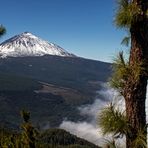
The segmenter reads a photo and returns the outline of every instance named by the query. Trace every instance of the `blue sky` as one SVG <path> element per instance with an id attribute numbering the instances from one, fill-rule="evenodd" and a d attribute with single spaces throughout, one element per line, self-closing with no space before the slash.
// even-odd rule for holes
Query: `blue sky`
<path id="1" fill-rule="evenodd" d="M 1 0 L 0 19 L 1 17 L 0 24 L 4 25 L 7 29 L 7 33 L 0 41 L 0 42 L 22 32 L 28 31 L 46 40 L 57 44 L 65 49 L 70 52 L 82 57 L 104 61 L 112 61 L 113 57 L 122 48 L 120 43 L 125 34 L 124 31 L 120 30 L 115 27 L 113 22 L 114 14 L 116 6 L 115 4 L 115 0 Z"/>

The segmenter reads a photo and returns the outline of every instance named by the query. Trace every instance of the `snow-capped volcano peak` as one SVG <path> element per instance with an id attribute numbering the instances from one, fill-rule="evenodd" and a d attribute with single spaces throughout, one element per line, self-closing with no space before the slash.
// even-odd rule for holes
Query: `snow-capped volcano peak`
<path id="1" fill-rule="evenodd" d="M 51 43 L 48 42 L 41 39 L 34 35 L 29 32 L 24 32 L 24 33 L 17 35 L 7 40 L 0 44 L 0 57 L 4 58 L 5 57 L 17 57 L 34 56 L 52 55 L 65 56 L 72 57 L 76 55 L 69 53 L 65 50 L 59 46 L 55 44 Z"/>

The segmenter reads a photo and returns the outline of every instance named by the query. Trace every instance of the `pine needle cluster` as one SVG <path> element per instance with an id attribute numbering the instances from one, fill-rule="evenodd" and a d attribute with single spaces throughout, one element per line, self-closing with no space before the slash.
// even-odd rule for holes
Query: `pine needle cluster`
<path id="1" fill-rule="evenodd" d="M 131 127 L 127 120 L 125 112 L 123 112 L 118 108 L 117 108 L 115 104 L 112 103 L 107 106 L 108 107 L 103 108 L 99 115 L 98 122 L 98 124 L 101 128 L 104 135 L 108 135 L 109 134 L 113 135 L 113 137 L 114 141 L 110 141 L 108 140 L 106 141 L 106 145 L 110 145 L 109 146 L 114 148 L 116 147 L 115 142 L 118 138 L 122 138 L 124 136 L 128 135 L 132 135 L 131 128 Z M 145 138 L 145 129 L 140 129 L 137 134 L 134 142 L 133 143 L 133 147 L 138 147 L 147 148 L 147 146 Z"/>
<path id="2" fill-rule="evenodd" d="M 117 9 L 118 8 L 116 12 L 115 21 L 116 26 L 120 28 L 129 28 L 131 27 L 131 23 L 132 24 L 140 20 L 140 19 L 143 15 L 147 16 L 148 12 L 148 10 L 145 15 L 139 5 L 131 0 L 117 0 L 117 5 L 118 5 Z"/>
<path id="3" fill-rule="evenodd" d="M 147 144 L 145 138 L 145 130 L 141 129 L 142 130 L 139 130 L 136 138 L 134 142 L 133 143 L 133 147 L 138 147 L 147 148 Z"/>
<path id="4" fill-rule="evenodd" d="M 143 65 L 142 61 L 141 63 L 135 61 L 135 63 L 131 65 L 132 64 L 128 64 L 130 63 L 124 59 L 123 52 L 120 52 L 116 59 L 114 60 L 113 67 L 113 72 L 114 70 L 111 81 L 110 82 L 111 86 L 116 89 L 120 91 L 119 92 L 123 95 L 124 95 L 123 92 L 124 94 L 124 89 L 126 86 L 128 81 L 128 85 L 132 86 L 136 83 L 135 82 L 139 81 L 140 76 L 143 72 L 144 73 Z"/>
<path id="5" fill-rule="evenodd" d="M 128 129 L 127 126 L 127 122 L 126 118 L 125 113 L 120 111 L 120 110 L 116 108 L 114 104 L 111 103 L 111 104 L 103 109 L 102 110 L 99 115 L 98 122 L 98 124 L 101 128 L 104 135 L 107 134 L 113 134 L 116 138 L 121 137 L 126 134 Z"/>
<path id="6" fill-rule="evenodd" d="M 6 30 L 4 26 L 2 25 L 0 25 L 0 37 L 6 33 Z"/>

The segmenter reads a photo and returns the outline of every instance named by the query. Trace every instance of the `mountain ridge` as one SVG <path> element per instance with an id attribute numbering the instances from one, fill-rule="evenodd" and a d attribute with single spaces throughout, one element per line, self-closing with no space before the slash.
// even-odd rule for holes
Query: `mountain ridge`
<path id="1" fill-rule="evenodd" d="M 81 116 L 77 107 L 87 104 L 92 104 L 97 95 L 101 100 L 105 99 L 95 92 L 101 89 L 101 82 L 106 82 L 111 72 L 111 64 L 97 61 L 89 60 L 81 58 L 64 57 L 60 56 L 46 55 L 47 56 L 27 57 L 16 57 L 0 58 L 0 70 L 2 74 L 0 72 L 0 85 L 1 83 L 0 92 L 0 100 L 2 100 L 0 106 L 1 110 L 0 121 L 5 119 L 6 122 L 11 119 L 12 123 L 15 124 L 19 122 L 19 118 L 18 114 L 21 109 L 26 108 L 32 113 L 33 117 L 33 122 L 36 123 L 40 122 L 41 127 L 44 123 L 48 123 L 52 127 L 58 127 L 62 122 L 64 118 L 65 118 L 71 121 L 80 121 L 86 119 L 86 117 Z M 38 116 L 43 117 L 39 122 Z M 56 113 L 52 110 L 50 109 L 56 109 Z"/>
<path id="2" fill-rule="evenodd" d="M 59 46 L 53 43 L 50 43 L 36 36 L 29 32 L 23 32 L 23 33 L 16 35 L 5 41 L 0 44 L 0 56 L 1 58 L 12 57 L 17 57 L 34 56 L 52 55 L 54 55 L 68 57 L 75 57 L 77 56 L 73 54 L 66 51 L 66 50 Z"/>

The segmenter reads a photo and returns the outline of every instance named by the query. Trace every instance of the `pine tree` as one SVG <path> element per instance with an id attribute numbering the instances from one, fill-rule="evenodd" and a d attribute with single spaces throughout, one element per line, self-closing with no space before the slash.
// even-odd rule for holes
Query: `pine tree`
<path id="1" fill-rule="evenodd" d="M 127 121 L 130 126 L 130 130 L 131 130 L 130 134 L 126 134 L 126 144 L 127 148 L 135 148 L 134 143 L 138 135 L 139 131 L 144 131 L 145 135 L 145 141 L 146 143 L 147 136 L 146 117 L 145 106 L 146 96 L 146 92 L 148 73 L 148 0 L 118 0 L 118 7 L 115 21 L 117 26 L 121 28 L 124 28 L 129 31 L 130 36 L 131 40 L 130 55 L 128 63 L 124 61 L 122 54 L 120 54 L 120 65 L 118 62 L 115 69 L 119 72 L 115 72 L 116 74 L 116 78 L 114 77 L 113 81 L 116 87 L 119 89 L 125 100 L 126 112 Z M 136 147 L 140 148 L 143 146 L 138 146 Z"/>
<path id="2" fill-rule="evenodd" d="M 21 127 L 22 127 L 23 131 L 22 136 L 22 145 L 26 148 L 35 148 L 36 136 L 37 133 L 35 129 L 29 121 L 30 119 L 30 112 L 24 111 L 24 109 L 21 113 L 21 114 L 23 118 L 24 122 Z"/>
<path id="3" fill-rule="evenodd" d="M 4 26 L 2 25 L 0 25 L 0 37 L 6 33 L 6 30 Z"/>

